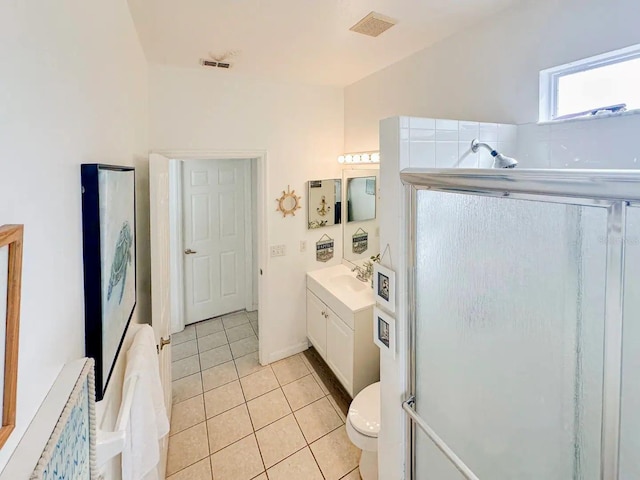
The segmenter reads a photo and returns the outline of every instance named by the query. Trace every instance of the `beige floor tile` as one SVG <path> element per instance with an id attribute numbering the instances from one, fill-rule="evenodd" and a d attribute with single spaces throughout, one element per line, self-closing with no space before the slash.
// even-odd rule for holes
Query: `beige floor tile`
<path id="1" fill-rule="evenodd" d="M 215 480 L 249 480 L 254 478 L 265 470 L 256 441 L 255 435 L 251 435 L 229 446 L 211 456 L 211 462 L 213 473 Z"/>
<path id="2" fill-rule="evenodd" d="M 206 415 L 208 419 L 239 405 L 243 404 L 245 401 L 244 396 L 239 382 L 238 380 L 205 392 L 204 397 L 204 401 L 206 409 Z"/>
<path id="3" fill-rule="evenodd" d="M 167 480 L 212 480 L 211 466 L 209 458 L 205 458 L 197 463 L 182 470 L 171 476 L 167 477 Z"/>
<path id="4" fill-rule="evenodd" d="M 198 349 L 197 342 L 195 339 L 172 346 L 172 361 L 175 362 L 198 354 Z"/>
<path id="5" fill-rule="evenodd" d="M 225 329 L 230 329 L 238 326 L 244 324 L 249 323 L 249 317 L 243 312 L 238 312 L 236 313 L 230 314 L 223 317 L 222 320 Z"/>
<path id="6" fill-rule="evenodd" d="M 266 473 L 263 473 L 251 480 L 268 480 Z"/>
<path id="7" fill-rule="evenodd" d="M 202 371 L 202 381 L 204 390 L 207 391 L 231 382 L 239 378 L 238 377 L 234 361 L 230 361 Z"/>
<path id="8" fill-rule="evenodd" d="M 346 416 L 340 408 L 333 397 L 329 394 L 326 398 L 331 404 L 334 409 L 344 424 L 345 422 L 346 424 Z"/>
<path id="9" fill-rule="evenodd" d="M 247 403 L 248 409 L 250 414 L 254 429 L 257 430 L 291 413 L 289 405 L 281 389 L 278 389 L 273 391 L 252 400 Z"/>
<path id="10" fill-rule="evenodd" d="M 241 378 L 242 377 L 246 376 L 268 367 L 260 365 L 258 358 L 258 352 L 254 352 L 254 353 L 234 359 L 237 368 L 238 374 Z"/>
<path id="11" fill-rule="evenodd" d="M 200 366 L 198 354 L 190 357 L 179 360 L 172 363 L 172 380 L 177 380 L 181 378 L 200 372 Z"/>
<path id="12" fill-rule="evenodd" d="M 326 435 L 310 445 L 313 454 L 326 480 L 338 480 L 358 466 L 360 455 L 360 450 L 352 444 L 347 435 L 345 427 L 341 427 Z"/>
<path id="13" fill-rule="evenodd" d="M 196 328 L 197 337 L 203 337 L 218 332 L 223 331 L 224 329 L 222 322 L 220 318 L 215 318 L 195 324 Z"/>
<path id="14" fill-rule="evenodd" d="M 250 311 L 246 313 L 250 320 L 251 321 L 257 321 L 258 319 L 258 311 L 256 310 L 254 311 Z"/>
<path id="15" fill-rule="evenodd" d="M 171 437 L 169 444 L 167 467 L 167 477 L 191 465 L 208 456 L 207 439 L 207 429 L 205 423 L 202 423 L 181 432 Z"/>
<path id="16" fill-rule="evenodd" d="M 281 385 L 285 385 L 305 376 L 309 374 L 310 371 L 303 361 L 298 355 L 295 355 L 276 362 L 271 365 L 274 372 L 280 384 Z"/>
<path id="17" fill-rule="evenodd" d="M 303 361 L 310 371 L 314 372 L 314 370 L 311 364 L 307 358 L 304 351 L 298 354 L 298 355 Z"/>
<path id="18" fill-rule="evenodd" d="M 185 401 L 173 404 L 172 408 L 171 423 L 171 436 L 197 424 L 205 421 L 205 415 L 203 395 L 199 395 Z"/>
<path id="19" fill-rule="evenodd" d="M 307 445 L 301 432 L 293 415 L 290 415 L 279 420 L 256 432 L 256 436 L 260 449 L 264 463 L 267 469 L 299 450 L 303 448 Z"/>
<path id="20" fill-rule="evenodd" d="M 254 432 L 252 426 L 246 405 L 244 404 L 208 420 L 207 425 L 210 452 L 214 453 Z"/>
<path id="21" fill-rule="evenodd" d="M 304 435 L 307 442 L 311 443 L 328 433 L 344 424 L 335 410 L 326 397 L 325 397 L 295 412 L 295 416 Z"/>
<path id="22" fill-rule="evenodd" d="M 197 373 L 172 382 L 172 400 L 174 404 L 203 393 L 201 374 Z"/>
<path id="23" fill-rule="evenodd" d="M 323 480 L 323 477 L 313 457 L 309 448 L 304 448 L 268 470 L 269 480 L 290 480 L 294 479 L 309 480 Z"/>
<path id="24" fill-rule="evenodd" d="M 171 341 L 173 346 L 192 340 L 196 339 L 196 330 L 194 325 L 187 325 L 183 331 L 177 333 L 171 334 Z"/>
<path id="25" fill-rule="evenodd" d="M 224 345 L 228 343 L 227 337 L 224 331 L 220 331 L 212 334 L 201 337 L 197 339 L 199 353 L 202 353 L 220 346 Z"/>
<path id="26" fill-rule="evenodd" d="M 361 480 L 359 469 L 356 469 L 354 470 L 342 478 L 341 480 Z"/>
<path id="27" fill-rule="evenodd" d="M 311 374 L 282 387 L 292 409 L 295 411 L 323 397 L 325 395 Z"/>
<path id="28" fill-rule="evenodd" d="M 203 371 L 204 370 L 232 360 L 231 352 L 228 344 L 206 351 L 200 354 L 200 363 Z"/>
<path id="29" fill-rule="evenodd" d="M 257 352 L 259 348 L 258 339 L 256 335 L 252 335 L 252 336 L 239 340 L 230 344 L 230 347 L 234 358 L 242 357 L 250 353 Z"/>
<path id="30" fill-rule="evenodd" d="M 268 367 L 255 373 L 240 379 L 246 400 L 248 401 L 252 399 L 276 389 L 280 387 L 277 380 L 270 367 Z"/>
<path id="31" fill-rule="evenodd" d="M 259 325 L 257 321 L 251 321 L 250 324 L 256 336 L 259 336 Z"/>
<path id="32" fill-rule="evenodd" d="M 229 344 L 245 338 L 255 335 L 253 329 L 249 323 L 243 324 L 232 328 L 226 329 L 226 333 L 229 341 Z"/>

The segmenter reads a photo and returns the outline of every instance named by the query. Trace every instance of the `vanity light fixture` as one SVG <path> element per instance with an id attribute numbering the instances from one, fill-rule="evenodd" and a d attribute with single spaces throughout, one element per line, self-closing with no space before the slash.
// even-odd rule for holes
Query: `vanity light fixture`
<path id="1" fill-rule="evenodd" d="M 380 156 L 379 152 L 364 152 L 362 153 L 353 153 L 341 155 L 337 159 L 340 164 L 351 164 L 374 163 L 380 163 Z"/>

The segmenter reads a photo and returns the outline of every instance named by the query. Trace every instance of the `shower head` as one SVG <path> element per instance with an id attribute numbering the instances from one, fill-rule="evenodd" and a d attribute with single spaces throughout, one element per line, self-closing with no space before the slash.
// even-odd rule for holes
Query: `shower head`
<path id="1" fill-rule="evenodd" d="M 515 168 L 519 162 L 517 160 L 511 157 L 506 156 L 500 153 L 495 150 L 490 146 L 488 144 L 479 142 L 476 138 L 471 143 L 471 149 L 475 154 L 481 146 L 490 151 L 491 155 L 495 158 L 492 167 L 493 168 Z"/>

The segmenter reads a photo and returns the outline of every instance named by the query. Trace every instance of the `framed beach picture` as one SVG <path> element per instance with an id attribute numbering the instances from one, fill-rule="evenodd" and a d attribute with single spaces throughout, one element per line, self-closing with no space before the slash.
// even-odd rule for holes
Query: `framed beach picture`
<path id="1" fill-rule="evenodd" d="M 86 355 L 95 359 L 96 379 L 96 400 L 102 400 L 136 304 L 136 233 L 135 210 L 135 168 L 94 164 L 82 164 L 81 169 L 82 193 L 84 277 L 85 297 L 85 335 Z"/>
<path id="2" fill-rule="evenodd" d="M 395 312 L 395 272 L 378 263 L 374 263 L 373 286 L 376 302 L 387 310 L 392 313 Z"/>
<path id="3" fill-rule="evenodd" d="M 385 312 L 377 307 L 374 307 L 374 343 L 382 350 L 386 350 L 390 352 L 393 358 L 395 358 L 396 343 L 395 336 L 395 319 Z"/>

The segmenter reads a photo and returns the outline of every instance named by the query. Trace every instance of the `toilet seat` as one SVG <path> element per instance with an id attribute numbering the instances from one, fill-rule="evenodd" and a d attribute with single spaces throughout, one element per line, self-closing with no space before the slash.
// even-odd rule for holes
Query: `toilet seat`
<path id="1" fill-rule="evenodd" d="M 369 437 L 377 439 L 380 427 L 380 383 L 376 382 L 362 390 L 354 399 L 349 408 L 348 417 L 350 425 L 360 434 Z"/>

